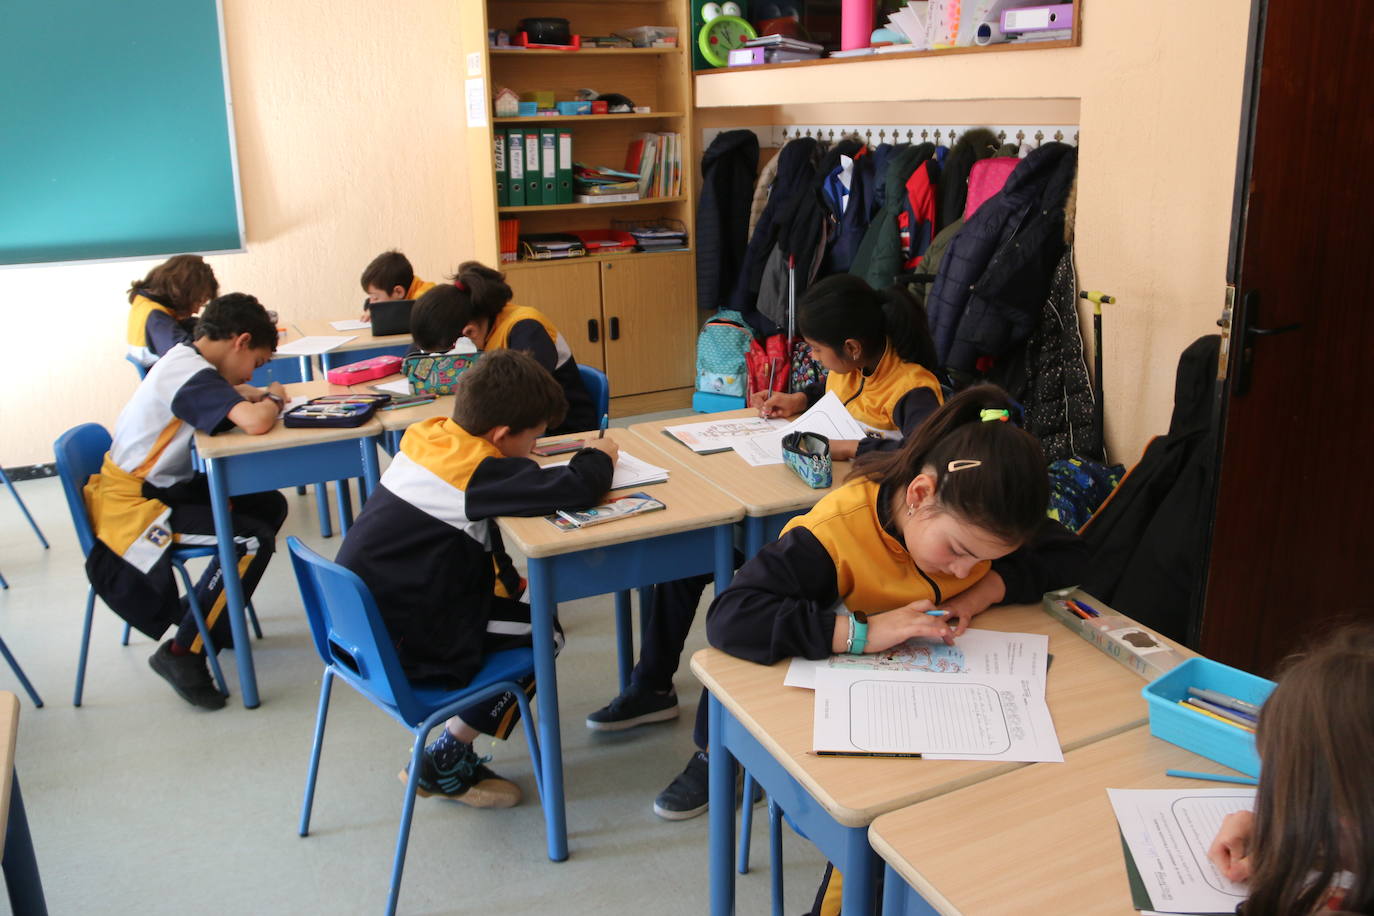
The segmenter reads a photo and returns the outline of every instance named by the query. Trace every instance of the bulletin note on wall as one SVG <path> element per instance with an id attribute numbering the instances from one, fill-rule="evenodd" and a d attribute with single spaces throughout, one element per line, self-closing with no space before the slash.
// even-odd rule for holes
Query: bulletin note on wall
<path id="1" fill-rule="evenodd" d="M 976 674 L 934 674 L 827 668 L 816 671 L 813 743 L 816 751 L 864 755 L 917 754 L 930 759 L 951 759 L 1062 762 L 1062 753 L 1043 693 L 1033 679 Z"/>

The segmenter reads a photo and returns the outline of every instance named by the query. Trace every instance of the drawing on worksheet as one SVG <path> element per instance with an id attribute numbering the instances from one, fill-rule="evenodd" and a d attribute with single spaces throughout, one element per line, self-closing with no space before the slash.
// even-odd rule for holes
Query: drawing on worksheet
<path id="1" fill-rule="evenodd" d="M 928 640 L 912 639 L 879 653 L 859 656 L 849 655 L 837 655 L 828 660 L 831 668 L 859 668 L 871 670 L 916 671 L 942 673 L 960 673 L 968 671 L 965 654 L 958 646 L 951 646 Z"/>
<path id="2" fill-rule="evenodd" d="M 709 454 L 732 449 L 736 441 L 775 431 L 787 425 L 784 420 L 770 420 L 759 417 L 741 417 L 665 427 L 664 433 L 700 454 Z"/>

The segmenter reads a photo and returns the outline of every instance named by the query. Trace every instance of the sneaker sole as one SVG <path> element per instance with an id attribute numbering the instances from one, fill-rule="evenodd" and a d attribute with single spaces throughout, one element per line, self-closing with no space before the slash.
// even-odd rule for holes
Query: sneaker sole
<path id="1" fill-rule="evenodd" d="M 677 811 L 663 808 L 656 801 L 653 807 L 654 813 L 661 818 L 671 821 L 681 821 L 695 818 L 705 813 L 709 807 L 709 803 L 701 805 L 700 807 L 683 811 Z"/>
<path id="2" fill-rule="evenodd" d="M 186 691 L 169 676 L 169 672 L 164 672 L 157 662 L 158 655 L 154 654 L 149 659 L 150 668 L 157 674 L 186 702 L 196 708 L 212 711 L 224 708 L 226 704 L 226 698 L 212 687 L 210 692 L 202 696 Z"/>
<path id="3" fill-rule="evenodd" d="M 679 707 L 675 706 L 669 708 L 643 714 L 634 718 L 605 722 L 596 721 L 588 717 L 586 721 L 586 726 L 589 730 L 608 732 L 627 730 L 641 725 L 673 720 L 678 718 L 680 713 Z"/>
<path id="4" fill-rule="evenodd" d="M 430 792 L 421 785 L 416 785 L 416 795 L 425 798 L 435 798 L 465 805 L 470 807 L 487 809 L 496 808 L 510 808 L 519 804 L 522 799 L 518 786 L 502 780 L 483 780 L 459 795 L 450 795 L 440 792 Z M 404 769 L 398 773 L 398 778 L 403 784 L 408 782 L 407 774 Z M 498 783 L 494 787 L 491 783 Z"/>

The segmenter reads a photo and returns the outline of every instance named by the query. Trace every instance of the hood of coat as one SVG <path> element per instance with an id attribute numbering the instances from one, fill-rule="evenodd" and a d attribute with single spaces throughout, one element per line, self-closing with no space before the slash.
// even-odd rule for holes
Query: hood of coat
<path id="1" fill-rule="evenodd" d="M 701 168 L 704 175 L 716 161 L 725 156 L 738 152 L 747 157 L 752 165 L 753 171 L 757 172 L 757 163 L 759 152 L 759 143 L 757 135 L 750 129 L 735 129 L 722 132 L 715 137 L 703 156 Z"/>

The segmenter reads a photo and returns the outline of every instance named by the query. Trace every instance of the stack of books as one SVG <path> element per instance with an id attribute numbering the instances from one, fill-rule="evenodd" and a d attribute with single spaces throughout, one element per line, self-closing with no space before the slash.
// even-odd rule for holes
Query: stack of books
<path id="1" fill-rule="evenodd" d="M 814 59 L 820 58 L 825 48 L 820 44 L 775 34 L 771 34 L 743 41 L 743 49 L 763 49 L 763 60 L 754 62 L 770 63 Z"/>
<path id="2" fill-rule="evenodd" d="M 645 133 L 630 143 L 627 153 L 624 171 L 638 175 L 639 195 L 642 199 L 680 196 L 682 192 L 682 156 L 681 135 L 670 132 Z"/>
<path id="3" fill-rule="evenodd" d="M 604 166 L 590 166 L 583 163 L 575 163 L 573 171 L 574 177 L 574 201 L 578 203 L 609 203 L 633 201 L 640 199 L 639 177 L 637 173 L 612 169 Z"/>
<path id="4" fill-rule="evenodd" d="M 685 230 L 681 229 L 662 227 L 649 227 L 645 228 L 632 228 L 627 231 L 634 238 L 637 248 L 642 251 L 655 251 L 681 249 L 687 247 L 687 234 Z"/>

